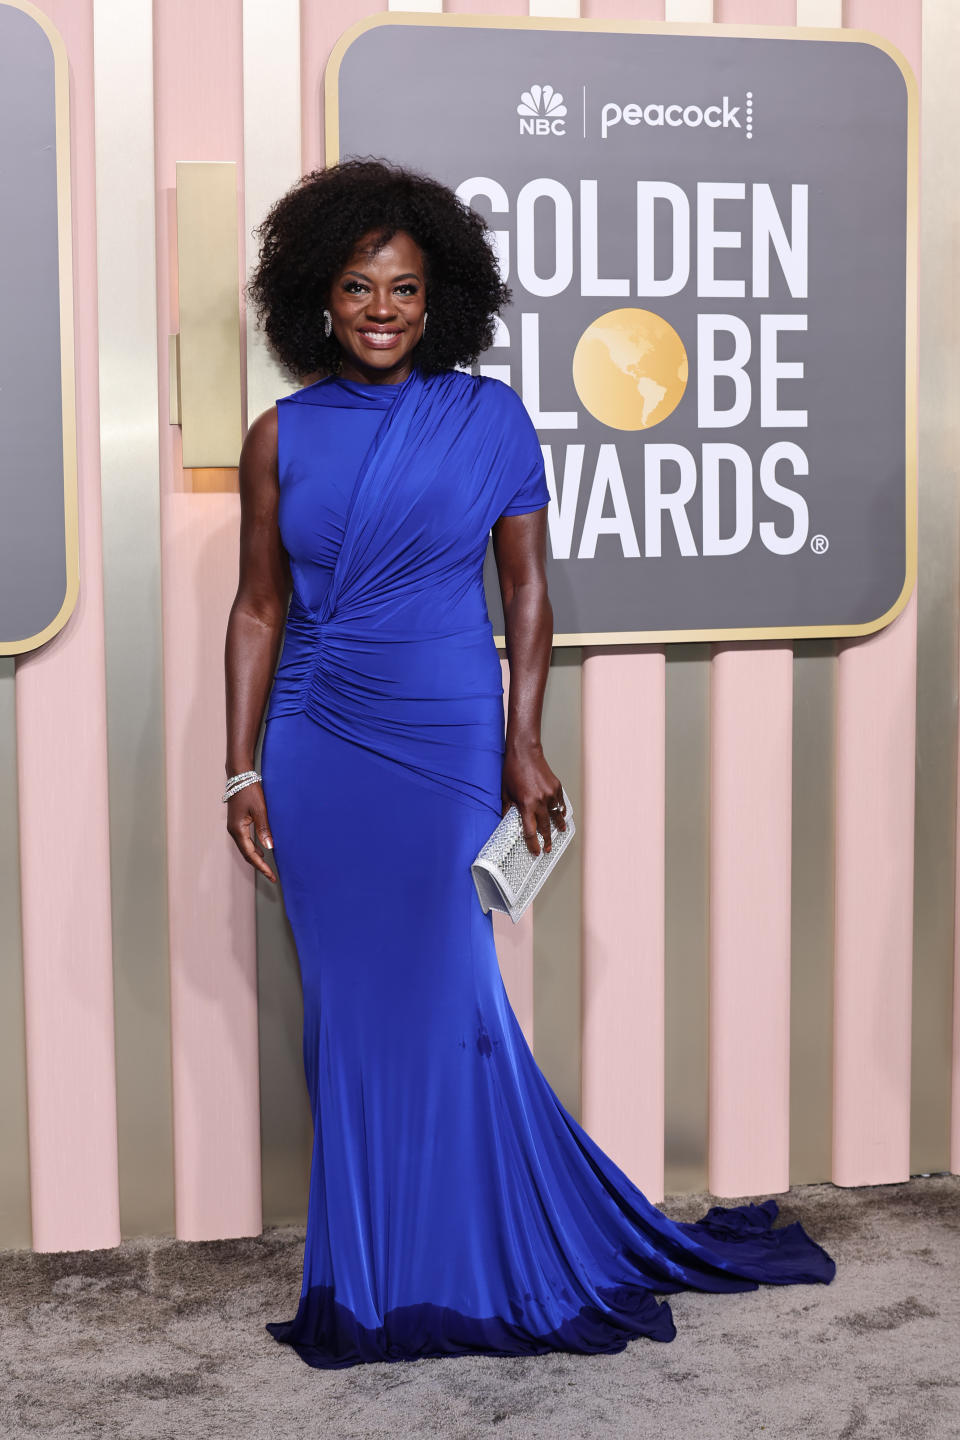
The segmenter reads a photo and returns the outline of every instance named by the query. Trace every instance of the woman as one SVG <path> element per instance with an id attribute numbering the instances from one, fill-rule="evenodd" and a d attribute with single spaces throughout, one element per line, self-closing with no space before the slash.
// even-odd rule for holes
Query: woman
<path id="1" fill-rule="evenodd" d="M 250 865 L 274 880 L 258 845 L 273 852 L 299 957 L 304 999 L 303 1055 L 315 1126 L 303 1277 L 296 1317 L 266 1328 L 317 1368 L 465 1353 L 616 1352 L 638 1334 L 669 1341 L 676 1334 L 670 1309 L 653 1292 L 754 1290 L 759 1283 L 830 1282 L 835 1263 L 797 1224 L 771 1230 L 777 1203 L 711 1210 L 698 1224 L 673 1222 L 655 1208 L 566 1111 L 538 1068 L 504 992 L 489 916 L 479 906 L 468 867 L 511 801 L 519 807 L 529 848 L 564 824 L 562 786 L 543 754 L 539 729 L 553 633 L 544 571 L 548 493 L 537 436 L 520 400 L 506 384 L 465 370 L 492 343 L 494 318 L 508 299 L 483 220 L 435 180 L 376 161 L 349 161 L 303 178 L 266 216 L 250 292 L 274 350 L 305 384 L 251 424 L 241 455 L 240 579 L 226 640 L 228 829 Z M 483 560 L 492 530 L 511 674 L 505 732 L 500 664 L 483 593 Z M 260 776 L 254 769 L 255 744 L 266 705 Z"/>

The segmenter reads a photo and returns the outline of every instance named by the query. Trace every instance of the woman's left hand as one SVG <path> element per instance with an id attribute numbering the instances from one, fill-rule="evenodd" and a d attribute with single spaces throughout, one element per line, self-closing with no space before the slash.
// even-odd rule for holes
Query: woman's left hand
<path id="1" fill-rule="evenodd" d="M 552 848 L 550 819 L 559 830 L 566 830 L 565 810 L 561 782 L 546 762 L 539 742 L 521 746 L 508 746 L 504 759 L 501 784 L 502 806 L 501 814 L 505 814 L 511 804 L 516 804 L 520 813 L 525 840 L 529 850 L 535 855 L 542 853 L 537 832 L 544 837 L 543 849 L 548 852 Z"/>

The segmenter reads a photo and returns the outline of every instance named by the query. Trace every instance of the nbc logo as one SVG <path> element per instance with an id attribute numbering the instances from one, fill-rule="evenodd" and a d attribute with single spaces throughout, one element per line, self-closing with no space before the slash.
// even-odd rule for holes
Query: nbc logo
<path id="1" fill-rule="evenodd" d="M 520 133 L 541 136 L 552 134 L 562 136 L 565 132 L 564 116 L 568 113 L 561 94 L 549 85 L 534 85 L 522 93 L 517 112 L 520 117 Z"/>

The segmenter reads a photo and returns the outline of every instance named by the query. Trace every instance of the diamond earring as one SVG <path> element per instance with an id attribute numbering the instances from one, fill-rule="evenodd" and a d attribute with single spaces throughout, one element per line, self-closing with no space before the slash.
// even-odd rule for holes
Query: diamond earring
<path id="1" fill-rule="evenodd" d="M 423 316 L 422 325 L 421 336 L 424 332 L 426 327 L 427 319 L 427 312 L 425 311 Z"/>
<path id="2" fill-rule="evenodd" d="M 332 332 L 332 317 L 330 312 L 327 308 L 323 310 L 324 324 L 324 333 L 325 337 L 329 338 Z"/>

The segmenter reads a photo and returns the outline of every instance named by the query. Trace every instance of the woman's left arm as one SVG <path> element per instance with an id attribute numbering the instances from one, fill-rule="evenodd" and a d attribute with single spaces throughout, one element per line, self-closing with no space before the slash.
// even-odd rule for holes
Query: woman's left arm
<path id="1" fill-rule="evenodd" d="M 533 854 L 540 854 L 537 830 L 544 838 L 544 850 L 551 849 L 549 812 L 562 804 L 562 784 L 544 758 L 540 735 L 543 703 L 552 649 L 553 613 L 547 590 L 546 559 L 547 506 L 525 514 L 501 516 L 493 526 L 493 545 L 503 605 L 505 646 L 510 669 L 505 752 L 502 774 L 502 814 L 515 802 L 521 815 L 526 843 Z M 554 824 L 565 830 L 566 819 L 554 813 Z"/>

